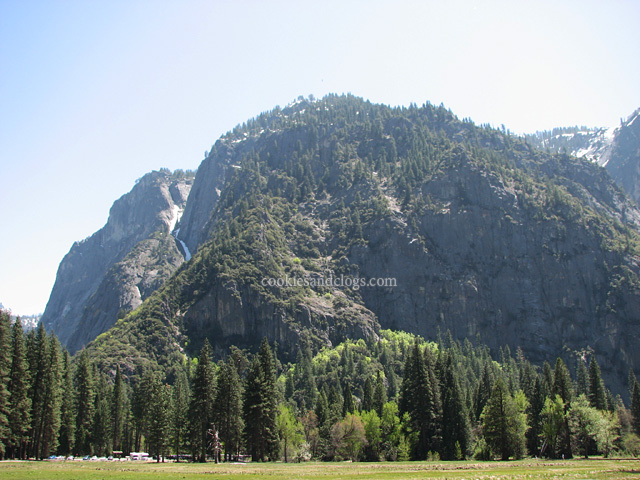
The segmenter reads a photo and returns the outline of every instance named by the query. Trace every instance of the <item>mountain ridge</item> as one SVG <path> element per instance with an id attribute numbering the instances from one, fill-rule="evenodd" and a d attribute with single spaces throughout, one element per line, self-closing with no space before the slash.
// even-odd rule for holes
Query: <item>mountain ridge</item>
<path id="1" fill-rule="evenodd" d="M 597 347 L 603 370 L 616 390 L 621 391 L 629 367 L 640 363 L 633 345 L 639 337 L 639 210 L 599 165 L 566 155 L 546 153 L 504 132 L 462 121 L 443 107 L 429 105 L 392 108 L 349 96 L 331 95 L 319 100 L 302 98 L 291 105 L 262 114 L 220 137 L 200 166 L 174 236 L 194 255 L 138 307 L 88 346 L 105 370 L 116 364 L 131 375 L 145 368 L 173 368 L 199 349 L 206 337 L 220 356 L 230 344 L 251 349 L 264 336 L 279 343 L 281 355 L 292 356 L 304 343 L 314 350 L 351 338 L 375 339 L 381 328 L 401 329 L 433 339 L 436 331 L 451 331 L 455 338 L 478 336 L 491 347 L 519 347 L 536 362 Z M 274 287 L 263 284 L 264 278 L 317 278 L 327 274 L 355 278 L 395 277 L 399 282 L 396 288 Z"/>

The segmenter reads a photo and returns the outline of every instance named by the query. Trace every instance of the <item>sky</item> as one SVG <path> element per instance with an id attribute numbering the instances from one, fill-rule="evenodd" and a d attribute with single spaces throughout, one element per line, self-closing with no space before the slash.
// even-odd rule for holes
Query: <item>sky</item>
<path id="1" fill-rule="evenodd" d="M 215 140 L 238 124 L 278 105 L 285 106 L 300 95 L 321 97 L 329 93 L 349 93 L 386 105 L 443 104 L 459 116 L 522 133 L 562 126 L 613 126 L 640 106 L 640 2 L 633 0 L 527 1 L 332 1 L 64 0 L 0 0 L 0 302 L 17 314 L 43 313 L 61 260 L 75 242 L 88 237 L 106 223 L 110 206 L 146 173 L 157 168 L 196 169 Z"/>

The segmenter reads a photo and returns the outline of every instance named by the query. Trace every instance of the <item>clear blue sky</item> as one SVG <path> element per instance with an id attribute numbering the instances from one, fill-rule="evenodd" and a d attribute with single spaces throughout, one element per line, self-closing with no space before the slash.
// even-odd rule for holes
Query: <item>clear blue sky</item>
<path id="1" fill-rule="evenodd" d="M 111 204 L 147 172 L 161 167 L 195 169 L 218 137 L 242 121 L 303 95 L 350 92 L 375 102 L 398 105 L 428 101 L 449 107 L 459 116 L 523 132 L 568 125 L 611 126 L 640 106 L 640 2 L 632 0 L 589 1 L 354 1 L 294 2 L 272 1 L 0 0 L 0 302 L 18 314 L 42 313 L 54 282 L 57 266 L 74 241 L 84 239 L 105 224 Z"/>

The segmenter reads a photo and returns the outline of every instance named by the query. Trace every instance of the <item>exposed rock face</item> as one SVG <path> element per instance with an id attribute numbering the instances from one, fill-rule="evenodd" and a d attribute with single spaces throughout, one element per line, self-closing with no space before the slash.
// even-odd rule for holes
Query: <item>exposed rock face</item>
<path id="1" fill-rule="evenodd" d="M 610 384 L 620 392 L 629 365 L 638 365 L 637 343 L 640 336 L 640 293 L 637 288 L 623 288 L 619 279 L 627 261 L 624 254 L 604 251 L 600 239 L 582 226 L 563 220 L 561 208 L 546 206 L 543 216 L 519 202 L 518 186 L 504 184 L 498 177 L 479 170 L 470 159 L 457 168 L 448 169 L 421 188 L 435 203 L 420 215 L 413 229 L 408 226 L 402 211 L 367 230 L 368 245 L 351 247 L 349 258 L 365 277 L 392 277 L 397 279 L 397 288 L 362 288 L 361 293 L 365 305 L 376 314 L 382 327 L 410 331 L 433 339 L 435 332 L 450 330 L 455 338 L 478 338 L 496 351 L 502 346 L 521 347 L 528 358 L 540 364 L 565 352 L 590 347 L 594 350 Z M 600 196 L 607 190 L 610 205 L 626 205 L 623 195 L 603 182 L 597 186 L 593 176 L 598 167 L 593 166 L 590 175 L 591 188 Z M 638 225 L 637 211 L 627 204 L 627 220 Z M 591 204 L 608 205 L 588 193 Z M 630 263 L 637 270 L 637 258 Z"/>
<path id="2" fill-rule="evenodd" d="M 138 181 L 132 190 L 114 203 L 105 226 L 90 237 L 74 244 L 59 266 L 56 281 L 42 319 L 43 323 L 48 330 L 54 331 L 61 341 L 71 352 L 75 352 L 115 323 L 119 315 L 134 309 L 169 277 L 184 260 L 171 234 L 185 206 L 192 182 L 192 178 L 160 171 L 147 174 Z"/>

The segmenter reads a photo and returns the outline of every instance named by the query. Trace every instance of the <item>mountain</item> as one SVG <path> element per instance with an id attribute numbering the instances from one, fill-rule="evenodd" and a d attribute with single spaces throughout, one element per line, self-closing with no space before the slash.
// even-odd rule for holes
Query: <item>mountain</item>
<path id="1" fill-rule="evenodd" d="M 111 209 L 106 225 L 90 237 L 74 244 L 59 266 L 55 283 L 41 321 L 48 330 L 54 331 L 71 353 L 76 351 L 107 330 L 122 316 L 138 307 L 150 294 L 163 284 L 184 261 L 183 253 L 171 234 L 185 207 L 187 198 L 193 182 L 193 174 L 189 172 L 161 170 L 147 174 L 137 181 L 133 189 L 115 202 Z"/>
<path id="2" fill-rule="evenodd" d="M 593 161 L 599 165 L 605 167 L 612 177 L 636 202 L 640 205 L 640 119 L 640 108 L 615 127 L 590 129 L 586 127 L 580 127 L 560 128 L 525 136 L 528 142 L 542 149 L 558 153 L 562 152 Z"/>
<path id="3" fill-rule="evenodd" d="M 148 367 L 168 370 L 199 350 L 206 337 L 221 356 L 230 344 L 252 349 L 263 336 L 278 342 L 278 354 L 292 359 L 302 344 L 315 349 L 350 338 L 376 340 L 382 327 L 403 330 L 432 338 L 449 329 L 455 338 L 476 337 L 496 350 L 502 346 L 521 347 L 527 357 L 539 363 L 562 355 L 573 364 L 582 350 L 593 349 L 613 390 L 621 391 L 630 366 L 640 366 L 640 240 L 640 210 L 596 163 L 571 156 L 542 152 L 523 139 L 458 119 L 447 109 L 430 105 L 392 108 L 349 96 L 328 96 L 321 100 L 303 99 L 256 117 L 220 138 L 200 165 L 176 237 L 194 257 L 183 265 L 140 306 L 87 346 L 105 370 L 117 363 L 131 376 Z M 373 279 L 385 286 L 363 285 Z"/>

